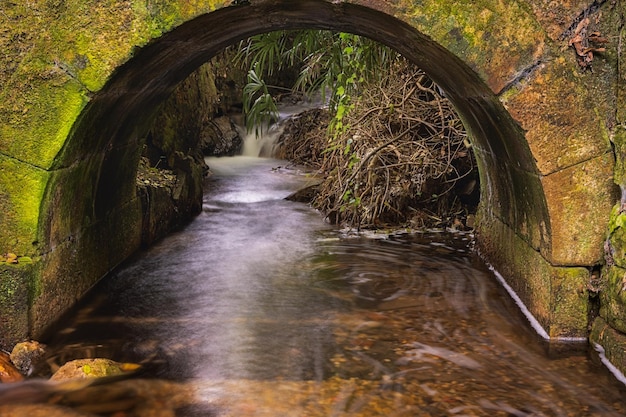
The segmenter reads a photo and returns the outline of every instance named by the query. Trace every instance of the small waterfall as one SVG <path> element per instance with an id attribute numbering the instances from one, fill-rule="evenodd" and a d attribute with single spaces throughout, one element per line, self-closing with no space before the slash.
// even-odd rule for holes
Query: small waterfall
<path id="1" fill-rule="evenodd" d="M 243 139 L 243 144 L 242 155 L 252 157 L 273 157 L 278 140 L 283 130 L 282 123 L 276 123 L 259 131 L 258 137 L 255 132 L 247 132 L 245 127 L 239 127 L 241 136 Z"/>
<path id="2" fill-rule="evenodd" d="M 312 98 L 305 100 L 298 101 L 297 103 L 279 103 L 278 108 L 279 114 L 279 118 L 277 122 L 271 123 L 259 130 L 258 137 L 255 132 L 247 132 L 246 128 L 239 126 L 240 134 L 243 139 L 243 143 L 242 155 L 253 157 L 273 157 L 277 146 L 278 140 L 283 131 L 285 121 L 305 111 L 317 108 L 322 108 L 327 106 L 327 102 L 323 101 L 321 94 L 315 94 Z"/>

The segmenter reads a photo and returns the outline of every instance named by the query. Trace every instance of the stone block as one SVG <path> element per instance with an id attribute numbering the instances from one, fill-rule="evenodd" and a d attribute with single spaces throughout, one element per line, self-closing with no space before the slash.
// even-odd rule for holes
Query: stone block
<path id="1" fill-rule="evenodd" d="M 616 162 L 614 172 L 614 182 L 622 187 L 622 190 L 626 190 L 626 126 L 617 126 L 613 135 L 614 153 L 615 151 Z M 626 100 L 626 92 L 624 97 Z"/>
<path id="2" fill-rule="evenodd" d="M 29 338 L 28 325 L 31 288 L 31 282 L 40 272 L 39 263 L 28 262 L 11 265 L 0 263 L 0 349 L 10 351 L 15 344 Z"/>
<path id="3" fill-rule="evenodd" d="M 621 204 L 615 204 L 610 213 L 608 225 L 608 236 L 604 246 L 604 253 L 606 262 L 609 266 L 614 264 L 619 267 L 626 268 L 626 213 L 621 211 Z"/>
<path id="4" fill-rule="evenodd" d="M 175 205 L 171 195 L 171 189 L 163 187 L 152 187 L 148 186 L 140 188 L 139 193 L 142 204 L 143 219 L 142 224 L 142 244 L 147 247 L 163 237 L 171 231 L 173 223 L 176 221 L 177 213 Z"/>
<path id="5" fill-rule="evenodd" d="M 405 2 L 404 18 L 418 29 L 432 38 L 462 59 L 478 72 L 493 91 L 498 93 L 513 79 L 526 68 L 533 65 L 545 51 L 545 35 L 534 15 L 527 10 L 526 5 L 516 1 L 507 2 L 488 0 L 469 2 L 430 0 L 421 1 Z"/>
<path id="6" fill-rule="evenodd" d="M 63 242 L 57 245 L 42 257 L 42 274 L 33 284 L 32 310 L 30 316 L 30 326 L 32 337 L 37 338 L 56 320 L 79 300 L 94 284 L 141 247 L 141 205 L 139 199 L 136 198 L 120 206 L 102 219 L 93 223 L 78 231 Z"/>
<path id="7" fill-rule="evenodd" d="M 586 9 L 590 3 L 586 0 L 571 0 L 567 1 L 557 0 L 529 0 L 528 3 L 532 8 L 544 31 L 546 31 L 552 41 L 558 41 L 563 33 L 568 30 L 570 25 L 578 18 L 582 10 Z"/>
<path id="8" fill-rule="evenodd" d="M 0 253 L 11 252 L 21 256 L 32 256 L 36 254 L 38 241 L 38 225 L 40 213 L 40 205 L 49 177 L 49 173 L 32 165 L 10 158 L 0 154 Z"/>
<path id="9" fill-rule="evenodd" d="M 606 81 L 591 74 L 581 73 L 571 51 L 565 51 L 563 55 L 542 64 L 517 89 L 509 91 L 502 99 L 508 111 L 520 124 L 525 131 L 527 140 L 540 172 L 546 175 L 603 155 L 611 150 L 610 145 L 608 127 L 612 123 L 614 100 L 599 92 L 610 87 L 601 85 Z"/>
<path id="10" fill-rule="evenodd" d="M 612 180 L 614 160 L 612 153 L 607 153 L 600 156 L 542 178 L 544 190 L 550 217 L 552 237 L 552 251 L 548 258 L 552 265 L 594 265 L 603 261 L 603 242 L 610 211 L 618 196 L 618 191 Z"/>
<path id="11" fill-rule="evenodd" d="M 587 334 L 589 304 L 587 287 L 590 277 L 589 269 L 580 267 L 556 267 L 547 262 L 542 256 L 508 226 L 496 218 L 486 218 L 482 215 L 478 218 L 477 242 L 481 255 L 503 276 L 551 338 L 557 339 L 578 338 L 585 338 Z"/>
<path id="12" fill-rule="evenodd" d="M 590 342 L 598 344 L 604 349 L 604 353 L 606 357 L 621 373 L 626 374 L 626 334 L 620 332 L 612 328 L 606 321 L 599 317 L 595 319 L 590 336 Z"/>

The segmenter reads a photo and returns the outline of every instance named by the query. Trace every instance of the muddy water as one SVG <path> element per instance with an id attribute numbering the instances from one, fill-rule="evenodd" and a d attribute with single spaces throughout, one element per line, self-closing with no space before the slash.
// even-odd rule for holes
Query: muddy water
<path id="1" fill-rule="evenodd" d="M 338 231 L 323 222 L 320 215 L 305 205 L 283 199 L 306 182 L 306 177 L 273 159 L 237 157 L 208 161 L 215 174 L 208 181 L 203 213 L 190 225 L 134 259 L 100 285 L 49 341 L 52 367 L 74 358 L 107 357 L 118 361 L 143 363 L 144 371 L 136 379 L 97 386 L 74 402 L 54 400 L 64 409 L 110 416 L 575 416 L 626 416 L 625 388 L 613 378 L 585 346 L 546 345 L 537 336 L 493 276 L 470 249 L 471 235 L 459 233 L 427 233 L 361 236 Z M 142 400 L 117 406 L 118 396 L 101 397 L 101 389 L 115 390 L 123 390 Z M 84 407 L 104 400 L 109 407 Z"/>

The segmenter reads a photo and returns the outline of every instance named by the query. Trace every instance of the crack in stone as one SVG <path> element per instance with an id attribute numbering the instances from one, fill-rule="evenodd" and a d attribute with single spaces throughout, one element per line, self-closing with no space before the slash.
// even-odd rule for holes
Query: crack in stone
<path id="1" fill-rule="evenodd" d="M 7 154 L 3 152 L 0 152 L 0 155 L 8 159 L 10 159 L 37 169 L 40 170 L 44 171 L 48 171 L 47 169 L 43 167 L 24 160 L 18 158 L 14 156 Z"/>
<path id="2" fill-rule="evenodd" d="M 501 96 L 520 84 L 524 80 L 530 77 L 533 72 L 543 64 L 543 60 L 539 59 L 527 67 L 518 72 L 513 79 L 503 86 L 501 90 L 495 95 Z"/>
<path id="3" fill-rule="evenodd" d="M 80 79 L 76 72 L 72 69 L 70 65 L 58 60 L 54 60 L 55 67 L 65 74 L 70 78 L 80 84 L 89 94 L 95 93 L 87 87 Z"/>
<path id="4" fill-rule="evenodd" d="M 614 154 L 616 153 L 610 148 L 605 151 L 599 154 L 581 160 L 569 165 L 561 167 L 557 167 L 554 171 L 551 171 L 547 173 L 542 174 L 542 177 L 547 177 L 554 174 L 560 173 L 567 170 L 575 167 L 580 166 L 586 163 L 603 157 L 608 154 Z"/>

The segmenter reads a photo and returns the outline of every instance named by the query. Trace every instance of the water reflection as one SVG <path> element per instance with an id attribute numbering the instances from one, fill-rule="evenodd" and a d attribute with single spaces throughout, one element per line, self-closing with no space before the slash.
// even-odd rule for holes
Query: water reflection
<path id="1" fill-rule="evenodd" d="M 265 159 L 230 158 L 208 161 L 215 173 L 208 186 L 204 213 L 182 232 L 175 234 L 131 262 L 103 283 L 72 319 L 49 342 L 54 352 L 50 361 L 61 363 L 75 357 L 106 356 L 118 361 L 144 362 L 147 377 L 178 381 L 197 395 L 177 415 L 191 415 L 195 404 L 206 407 L 196 415 L 243 416 L 496 416 L 624 416 L 623 391 L 603 367 L 590 359 L 586 349 L 560 351 L 542 343 L 485 266 L 468 249 L 469 235 L 429 233 L 378 238 L 345 235 L 322 222 L 319 214 L 304 205 L 283 200 L 288 194 L 302 186 L 306 178 L 286 168 L 276 168 L 284 162 Z"/>

